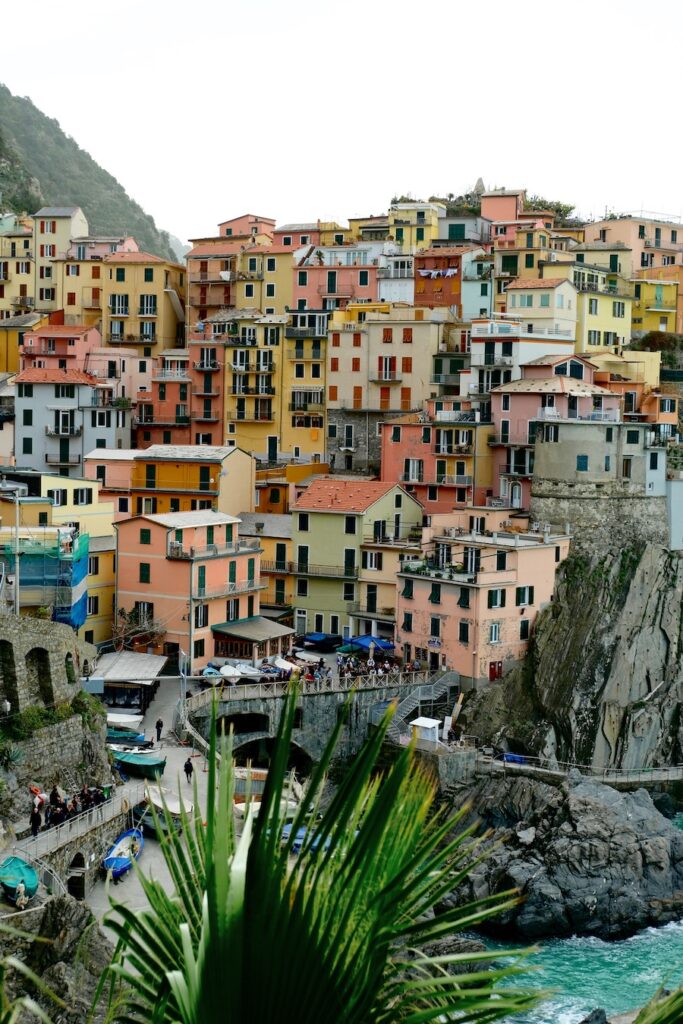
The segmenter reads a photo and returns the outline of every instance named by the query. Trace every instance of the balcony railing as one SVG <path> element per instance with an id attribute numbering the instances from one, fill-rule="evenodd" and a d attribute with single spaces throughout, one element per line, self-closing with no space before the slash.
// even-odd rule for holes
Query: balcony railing
<path id="1" fill-rule="evenodd" d="M 401 279 L 413 279 L 414 275 L 414 270 L 396 270 L 392 267 L 379 267 L 377 270 L 377 277 L 380 279 L 396 280 Z"/>
<path id="2" fill-rule="evenodd" d="M 535 419 L 547 422 L 574 421 L 587 422 L 606 422 L 615 423 L 619 421 L 619 412 L 617 409 L 599 410 L 593 410 L 587 414 L 573 414 L 568 411 L 564 412 L 554 407 L 538 408 Z"/>
<path id="3" fill-rule="evenodd" d="M 315 361 L 322 360 L 324 356 L 322 349 L 317 347 L 309 349 L 302 349 L 290 347 L 287 351 L 287 357 L 292 360 L 301 361 Z"/>
<path id="4" fill-rule="evenodd" d="M 457 486 L 470 487 L 472 484 L 472 475 L 456 475 L 442 474 L 436 473 L 431 483 L 436 486 Z"/>
<path id="5" fill-rule="evenodd" d="M 185 381 L 189 381 L 189 372 L 187 369 L 183 370 L 162 370 L 153 371 L 152 376 L 153 380 L 166 381 L 175 381 L 173 380 Z"/>
<path id="6" fill-rule="evenodd" d="M 289 411 L 294 412 L 299 412 L 303 413 L 308 412 L 322 412 L 326 408 L 322 399 L 320 401 L 314 402 L 302 402 L 290 403 L 288 406 Z"/>
<path id="7" fill-rule="evenodd" d="M 234 582 L 228 582 L 210 587 L 198 587 L 192 595 L 193 600 L 199 599 L 228 596 L 261 590 L 265 588 L 267 584 L 253 579 L 242 583 Z"/>
<path id="8" fill-rule="evenodd" d="M 463 444 L 457 444 L 445 443 L 435 443 L 433 446 L 433 451 L 438 455 L 466 455 L 471 454 L 473 449 L 471 444 L 467 443 Z"/>
<path id="9" fill-rule="evenodd" d="M 430 383 L 440 385 L 458 385 L 460 380 L 460 375 L 456 373 L 457 374 L 432 374 L 430 378 Z"/>
<path id="10" fill-rule="evenodd" d="M 314 327 L 285 327 L 285 339 L 306 339 L 320 337 L 320 335 Z"/>
<path id="11" fill-rule="evenodd" d="M 332 565 L 326 565 L 316 564 L 299 561 L 262 561 L 261 566 L 262 571 L 270 573 L 305 575 L 326 577 L 357 578 L 358 574 L 358 566 Z"/>
<path id="12" fill-rule="evenodd" d="M 402 373 L 383 371 L 371 370 L 368 375 L 369 381 L 375 383 L 395 383 L 400 382 L 404 379 Z"/>
<path id="13" fill-rule="evenodd" d="M 256 347 L 257 343 L 256 337 L 245 337 L 234 335 L 220 335 L 214 336 L 214 340 L 219 340 L 229 347 Z"/>
<path id="14" fill-rule="evenodd" d="M 62 428 L 57 428 L 46 426 L 45 431 L 46 435 L 50 437 L 79 437 L 82 433 L 82 426 L 73 426 Z"/>
<path id="15" fill-rule="evenodd" d="M 515 447 L 534 446 L 534 438 L 530 438 L 528 434 L 522 435 L 510 435 L 508 432 L 503 434 L 496 434 L 490 435 L 487 441 L 488 445 L 493 447 L 509 445 Z"/>
<path id="16" fill-rule="evenodd" d="M 137 316 L 144 318 L 150 317 L 154 317 L 158 316 L 158 311 L 156 306 L 152 307 L 140 307 L 137 312 Z"/>
<path id="17" fill-rule="evenodd" d="M 491 356 L 485 354 L 483 362 L 483 366 L 506 367 L 511 367 L 513 364 L 513 360 L 512 356 L 499 356 L 495 355 Z M 473 367 L 481 364 L 472 363 Z"/>
<path id="18" fill-rule="evenodd" d="M 253 553 L 257 552 L 261 549 L 258 541 L 239 540 L 235 543 L 227 543 L 202 547 L 191 546 L 185 549 L 181 543 L 171 541 L 167 552 L 167 558 L 175 560 L 184 560 L 207 559 L 231 555 L 236 555 L 248 552 Z"/>
<path id="19" fill-rule="evenodd" d="M 190 417 L 186 415 L 173 417 L 164 415 L 160 413 L 151 414 L 133 418 L 133 425 L 138 426 L 189 426 L 190 422 Z"/>
<path id="20" fill-rule="evenodd" d="M 261 410 L 252 410 L 254 411 L 232 409 L 227 412 L 226 417 L 228 420 L 237 421 L 262 422 L 271 422 L 275 419 L 272 410 L 265 412 Z"/>
<path id="21" fill-rule="evenodd" d="M 81 461 L 81 457 L 80 454 L 70 454 L 65 457 L 55 454 L 45 454 L 45 460 L 48 465 L 79 465 Z"/>
<path id="22" fill-rule="evenodd" d="M 574 335 L 572 331 L 566 329 L 550 327 L 539 327 L 533 326 L 533 330 L 528 331 L 528 321 L 521 322 L 489 321 L 482 324 L 473 324 L 471 334 L 472 338 L 483 337 L 510 336 L 530 336 L 552 337 L 560 339 L 574 340 Z"/>
<path id="23" fill-rule="evenodd" d="M 192 420 L 198 422 L 205 422 L 210 423 L 219 422 L 220 418 L 219 414 L 211 409 L 198 412 L 194 412 L 190 415 Z"/>
<path id="24" fill-rule="evenodd" d="M 34 297 L 30 296 L 18 296 L 11 299 L 11 305 L 16 308 L 32 308 L 34 305 Z"/>
<path id="25" fill-rule="evenodd" d="M 521 477 L 527 477 L 529 478 L 533 476 L 533 465 L 510 465 L 503 468 L 501 471 L 502 475 Z"/>
<path id="26" fill-rule="evenodd" d="M 110 315 L 117 318 L 122 317 L 129 317 L 129 306 L 116 306 L 110 305 L 109 310 Z"/>
<path id="27" fill-rule="evenodd" d="M 361 615 L 370 618 L 375 618 L 395 621 L 396 615 L 396 609 L 392 606 L 379 606 L 372 604 L 371 605 L 355 602 L 347 604 L 347 614 L 352 615 Z"/>
<path id="28" fill-rule="evenodd" d="M 107 335 L 108 340 L 111 344 L 118 345 L 125 347 L 129 345 L 144 345 L 151 346 L 156 344 L 158 339 L 154 336 L 141 335 L 137 334 L 110 334 Z"/>
<path id="29" fill-rule="evenodd" d="M 423 470 L 418 472 L 411 472 L 402 474 L 400 478 L 401 482 L 412 483 L 420 483 L 424 482 L 424 474 Z"/>
<path id="30" fill-rule="evenodd" d="M 214 360 L 209 362 L 195 361 L 193 364 L 194 369 L 201 372 L 217 372 L 220 368 L 220 364 Z"/>

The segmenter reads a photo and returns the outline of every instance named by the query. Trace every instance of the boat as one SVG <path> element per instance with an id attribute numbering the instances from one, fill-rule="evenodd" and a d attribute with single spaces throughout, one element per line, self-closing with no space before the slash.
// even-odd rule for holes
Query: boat
<path id="1" fill-rule="evenodd" d="M 30 899 L 36 894 L 39 883 L 38 874 L 28 862 L 17 856 L 12 856 L 3 860 L 0 864 L 0 884 L 10 902 L 15 902 L 17 897 L 16 889 L 20 882 L 24 883 L 26 897 Z"/>
<path id="2" fill-rule="evenodd" d="M 260 677 L 261 673 L 260 670 L 251 665 L 244 663 L 238 663 L 235 667 L 240 676 L 249 678 Z"/>
<path id="3" fill-rule="evenodd" d="M 166 758 L 137 751 L 124 751 L 115 753 L 114 758 L 117 769 L 122 769 L 128 774 L 153 779 L 163 774 L 166 763 Z"/>
<path id="4" fill-rule="evenodd" d="M 135 734 L 135 733 L 114 729 L 108 729 L 106 739 L 108 743 L 117 743 L 140 747 L 145 746 L 151 746 L 154 741 L 146 739 L 144 733 Z"/>
<path id="5" fill-rule="evenodd" d="M 331 652 L 344 643 L 344 638 L 338 634 L 330 634 L 318 632 L 304 633 L 303 641 L 304 645 L 310 646 L 322 651 Z"/>
<path id="6" fill-rule="evenodd" d="M 240 672 L 235 666 L 231 665 L 225 665 L 220 668 L 218 675 L 219 674 L 221 677 L 229 679 L 234 681 L 240 677 Z"/>
<path id="7" fill-rule="evenodd" d="M 144 846 L 144 839 L 142 831 L 138 828 L 133 828 L 123 833 L 110 849 L 103 861 L 104 870 L 111 873 L 115 882 L 131 868 L 133 859 L 138 860 Z"/>
<path id="8" fill-rule="evenodd" d="M 137 730 L 141 724 L 144 716 L 140 714 L 122 714 L 107 712 L 107 725 L 115 728 L 124 729 L 129 729 L 133 731 Z"/>
<path id="9" fill-rule="evenodd" d="M 182 809 L 189 815 L 193 810 L 193 802 L 183 798 L 178 794 L 168 790 L 162 789 L 162 786 L 147 786 L 147 795 L 149 800 L 156 808 L 158 812 L 163 812 L 164 802 L 170 814 L 175 817 L 180 817 Z"/>
<path id="10" fill-rule="evenodd" d="M 136 825 L 143 830 L 145 835 L 160 839 L 169 834 L 169 830 L 164 811 L 164 802 L 171 817 L 174 829 L 179 833 L 182 829 L 181 813 L 183 809 L 187 814 L 191 814 L 193 810 L 193 805 L 191 801 L 183 800 L 171 791 L 167 791 L 155 786 L 151 786 L 146 790 L 147 802 L 139 805 L 133 809 L 133 815 Z M 156 811 L 156 820 L 153 812 L 152 805 Z"/>
<path id="11" fill-rule="evenodd" d="M 116 744 L 110 743 L 108 748 L 117 754 L 120 753 L 135 753 L 141 756 L 149 757 L 150 756 L 157 756 L 157 752 L 150 746 L 149 748 L 145 749 L 141 747 L 124 743 Z"/>

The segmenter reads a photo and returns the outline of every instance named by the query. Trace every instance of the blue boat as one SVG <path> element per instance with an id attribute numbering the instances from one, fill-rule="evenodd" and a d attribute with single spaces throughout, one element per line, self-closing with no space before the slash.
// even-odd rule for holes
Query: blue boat
<path id="1" fill-rule="evenodd" d="M 106 872 L 111 872 L 112 876 L 115 881 L 122 877 L 132 866 L 132 861 L 138 859 L 144 846 L 144 839 L 142 831 L 136 827 L 123 833 L 110 849 L 103 861 L 103 867 Z"/>

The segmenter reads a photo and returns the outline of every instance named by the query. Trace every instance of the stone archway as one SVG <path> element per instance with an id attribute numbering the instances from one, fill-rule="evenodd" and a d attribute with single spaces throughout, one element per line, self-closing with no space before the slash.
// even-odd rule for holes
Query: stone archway
<path id="1" fill-rule="evenodd" d="M 54 693 L 51 673 L 49 653 L 44 647 L 34 647 L 25 656 L 27 694 L 29 704 L 42 702 L 46 705 L 52 705 L 54 701 Z"/>
<path id="2" fill-rule="evenodd" d="M 68 868 L 67 875 L 67 889 L 69 894 L 78 900 L 85 900 L 85 869 L 86 865 L 84 856 L 81 852 L 77 852 L 74 856 Z"/>
<path id="3" fill-rule="evenodd" d="M 19 709 L 19 700 L 14 651 L 12 644 L 6 640 L 0 640 L 0 697 L 9 701 L 12 711 L 16 713 Z"/>
<path id="4" fill-rule="evenodd" d="M 68 652 L 65 657 L 65 673 L 67 681 L 69 685 L 75 685 L 77 681 L 74 660 L 72 653 Z"/>
<path id="5" fill-rule="evenodd" d="M 228 734 L 232 730 L 235 736 L 260 732 L 268 732 L 270 728 L 270 716 L 265 713 L 243 711 L 221 716 L 217 721 L 217 735 Z"/>

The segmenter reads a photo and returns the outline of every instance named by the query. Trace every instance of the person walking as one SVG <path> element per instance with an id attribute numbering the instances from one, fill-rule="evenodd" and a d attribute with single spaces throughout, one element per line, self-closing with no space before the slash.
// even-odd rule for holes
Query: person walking
<path id="1" fill-rule="evenodd" d="M 191 783 L 193 774 L 193 766 L 190 758 L 188 757 L 184 764 L 184 770 L 188 784 Z"/>
<path id="2" fill-rule="evenodd" d="M 158 718 L 155 724 L 156 732 L 156 737 L 158 743 L 160 741 L 163 728 L 163 720 L 160 718 Z"/>
<path id="3" fill-rule="evenodd" d="M 34 838 L 38 836 L 41 827 L 42 821 L 41 815 L 39 811 L 36 807 L 33 807 L 30 816 L 30 823 L 31 833 Z"/>

